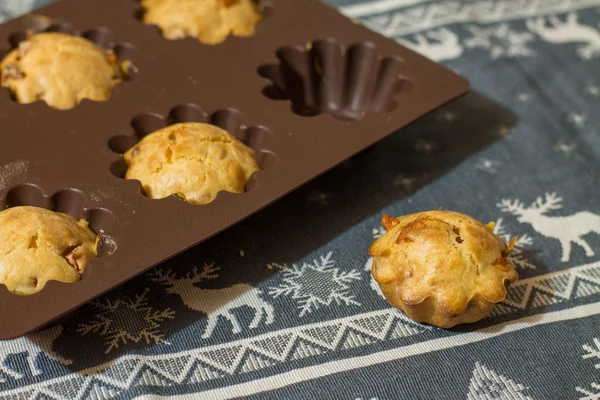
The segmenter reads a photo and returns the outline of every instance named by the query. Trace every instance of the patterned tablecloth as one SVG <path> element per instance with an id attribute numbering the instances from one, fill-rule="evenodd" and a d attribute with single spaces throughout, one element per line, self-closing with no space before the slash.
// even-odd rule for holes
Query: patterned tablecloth
<path id="1" fill-rule="evenodd" d="M 600 0 L 486 0 L 442 1 L 418 0 L 331 0 L 344 13 L 470 78 L 475 92 L 440 109 L 233 228 L 84 307 L 66 324 L 0 345 L 0 399 L 41 399 L 150 398 L 177 394 L 179 398 L 344 399 L 600 399 L 600 106 Z M 511 257 L 522 278 L 488 318 L 476 324 L 447 331 L 413 323 L 386 303 L 370 276 L 367 246 L 383 232 L 379 221 L 383 212 L 395 215 L 440 208 L 462 211 L 484 221 L 496 221 L 496 232 L 504 238 L 521 237 Z M 0 18 L 7 19 L 48 1 L 41 0 L 0 0 Z M 194 267 L 212 274 L 204 280 L 185 275 Z M 222 304 L 207 303 L 218 297 Z"/>

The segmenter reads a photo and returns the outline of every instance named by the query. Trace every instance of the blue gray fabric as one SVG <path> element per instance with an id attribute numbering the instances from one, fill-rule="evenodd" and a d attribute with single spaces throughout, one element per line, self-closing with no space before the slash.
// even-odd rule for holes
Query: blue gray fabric
<path id="1" fill-rule="evenodd" d="M 506 1 L 330 0 L 343 13 L 457 71 L 471 80 L 474 92 L 426 116 L 231 229 L 169 261 L 85 307 L 63 325 L 0 345 L 0 399 L 154 398 L 178 395 L 182 398 L 325 399 L 600 399 L 600 134 L 600 0 Z M 369 274 L 368 245 L 381 234 L 380 217 L 385 213 L 396 215 L 439 208 L 464 212 L 486 222 L 495 220 L 497 233 L 504 238 L 521 237 L 511 259 L 522 277 L 491 315 L 477 324 L 444 330 L 413 323 L 385 302 Z M 1 0 L 0 17 L 7 18 L 48 1 Z M 225 297 L 226 292 L 234 294 L 208 317 L 203 299 Z M 196 281 L 187 276 L 195 268 L 209 277 Z"/>

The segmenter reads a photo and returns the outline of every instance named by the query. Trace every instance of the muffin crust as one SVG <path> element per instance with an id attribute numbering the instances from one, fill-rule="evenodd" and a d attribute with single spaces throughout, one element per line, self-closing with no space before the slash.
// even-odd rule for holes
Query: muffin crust
<path id="1" fill-rule="evenodd" d="M 229 133 L 211 124 L 189 122 L 172 125 L 148 135 L 124 154 L 124 159 L 128 167 L 125 179 L 136 179 L 140 181 L 148 197 L 158 199 L 176 194 L 193 204 L 205 204 L 213 201 L 219 191 L 223 190 L 235 193 L 243 193 L 248 180 L 253 173 L 259 170 L 255 157 L 255 152 Z"/>
<path id="2" fill-rule="evenodd" d="M 69 283 L 79 281 L 88 260 L 97 256 L 97 236 L 89 227 L 85 220 L 78 220 L 72 216 L 36 207 L 20 206 L 7 209 L 0 213 L 0 280 L 0 284 L 4 284 L 10 292 L 20 295 L 30 295 L 42 290 L 46 283 L 51 280 Z"/>
<path id="3" fill-rule="evenodd" d="M 164 37 L 170 40 L 179 39 L 190 36 L 205 44 L 218 44 L 224 41 L 230 34 L 241 37 L 252 36 L 255 32 L 255 26 L 262 18 L 259 8 L 253 0 L 142 0 L 141 4 L 145 10 L 143 22 L 147 24 L 157 25 L 161 30 Z"/>
<path id="4" fill-rule="evenodd" d="M 369 250 L 374 259 L 372 273 L 389 303 L 400 309 L 411 319 L 449 329 L 458 324 L 476 322 L 493 310 L 494 304 L 505 299 L 507 286 L 518 280 L 518 274 L 507 259 L 510 248 L 486 226 L 465 214 L 447 211 L 431 211 L 394 218 L 386 214 L 381 221 L 388 232 L 373 243 Z"/>
<path id="5" fill-rule="evenodd" d="M 0 64 L 2 87 L 9 87 L 17 101 L 23 105 L 42 99 L 51 107 L 62 110 L 74 108 L 83 98 L 98 101 L 105 101 L 109 99 L 114 86 L 122 81 L 122 74 L 115 55 L 84 38 L 77 36 L 54 32 L 45 32 L 34 35 L 22 42 L 4 58 Z"/>

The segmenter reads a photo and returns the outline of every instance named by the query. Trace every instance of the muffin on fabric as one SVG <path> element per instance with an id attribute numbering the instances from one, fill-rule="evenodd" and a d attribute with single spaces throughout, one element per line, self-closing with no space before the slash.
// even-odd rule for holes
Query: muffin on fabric
<path id="1" fill-rule="evenodd" d="M 218 192 L 222 190 L 237 193 L 243 193 L 250 176 L 259 169 L 254 150 L 221 128 L 209 124 L 188 122 L 172 125 L 147 135 L 138 143 L 124 154 L 124 159 L 128 167 L 125 179 L 136 179 L 140 181 L 148 198 L 159 199 L 176 194 L 193 204 L 205 204 L 214 200 Z"/>
<path id="2" fill-rule="evenodd" d="M 20 295 L 29 295 L 41 291 L 48 281 L 54 280 L 69 283 L 79 281 L 87 263 L 90 259 L 97 257 L 97 236 L 88 226 L 87 222 L 65 214 L 31 206 L 20 206 L 6 209 L 0 213 L 0 273 L 0 283 L 6 286 L 10 292 Z"/>
<path id="3" fill-rule="evenodd" d="M 230 35 L 242 37 L 252 36 L 255 32 L 255 25 L 263 18 L 258 6 L 254 0 L 142 0 L 141 4 L 145 11 L 143 17 L 143 23 L 159 26 L 164 37 L 170 40 L 180 39 L 186 37 L 194 37 L 202 43 L 215 45 L 222 42 Z"/>
<path id="4" fill-rule="evenodd" d="M 23 41 L 0 62 L 1 86 L 10 88 L 16 100 L 23 105 L 42 99 L 52 108 L 63 110 L 74 108 L 83 98 L 98 101 L 109 100 L 114 86 L 122 81 L 122 73 L 116 56 L 111 52 L 82 37 L 54 32 L 46 32 L 33 35 Z"/>
<path id="5" fill-rule="evenodd" d="M 492 225 L 486 226 L 471 217 L 461 213 L 446 211 L 430 211 L 393 218 L 385 214 L 381 221 L 387 232 L 370 246 L 369 252 L 373 258 L 372 274 L 390 304 L 404 312 L 411 319 L 444 328 L 450 328 L 458 324 L 477 322 L 491 312 L 495 304 L 503 300 L 506 295 L 507 287 L 518 280 L 518 274 L 507 259 L 514 240 L 507 246 L 492 230 Z"/>

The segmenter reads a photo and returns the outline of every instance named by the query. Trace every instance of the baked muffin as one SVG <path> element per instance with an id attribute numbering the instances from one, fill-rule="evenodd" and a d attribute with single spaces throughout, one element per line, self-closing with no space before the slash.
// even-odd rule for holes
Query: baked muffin
<path id="1" fill-rule="evenodd" d="M 237 193 L 243 193 L 248 180 L 253 173 L 259 170 L 255 157 L 255 152 L 232 135 L 220 128 L 210 124 L 186 122 L 169 126 L 146 136 L 138 143 L 124 154 L 124 159 L 128 167 L 125 179 L 136 179 L 140 181 L 148 197 L 157 199 L 176 194 L 193 204 L 205 204 L 211 202 L 221 190 Z"/>
<path id="2" fill-rule="evenodd" d="M 143 17 L 143 23 L 159 26 L 164 37 L 170 40 L 180 39 L 189 36 L 197 38 L 202 44 L 218 44 L 224 41 L 230 34 L 242 37 L 252 36 L 255 31 L 255 26 L 262 18 L 258 5 L 252 0 L 142 0 L 141 4 L 145 11 Z"/>
<path id="3" fill-rule="evenodd" d="M 29 295 L 42 290 L 46 283 L 51 280 L 69 283 L 79 281 L 88 260 L 97 256 L 97 236 L 89 227 L 85 220 L 78 220 L 72 216 L 40 208 L 27 206 L 8 208 L 0 213 L 0 284 L 4 284 L 10 292 L 20 295 Z"/>
<path id="4" fill-rule="evenodd" d="M 411 319 L 444 328 L 449 328 L 459 324 L 476 322 L 492 311 L 494 304 L 505 299 L 507 286 L 518 280 L 518 274 L 508 261 L 507 257 L 514 240 L 508 246 L 492 232 L 493 225 L 486 226 L 465 214 L 447 211 L 430 211 L 393 218 L 386 214 L 381 221 L 387 232 L 373 243 L 368 252 L 373 256 L 372 276 L 379 284 L 388 302 L 401 310 Z"/>
<path id="5" fill-rule="evenodd" d="M 109 99 L 114 86 L 122 81 L 122 74 L 115 55 L 83 37 L 53 32 L 47 32 L 34 35 L 22 42 L 4 58 L 0 64 L 2 87 L 9 87 L 17 101 L 23 105 L 42 99 L 52 108 L 64 110 L 72 108 L 85 98 L 97 101 L 105 101 Z"/>

